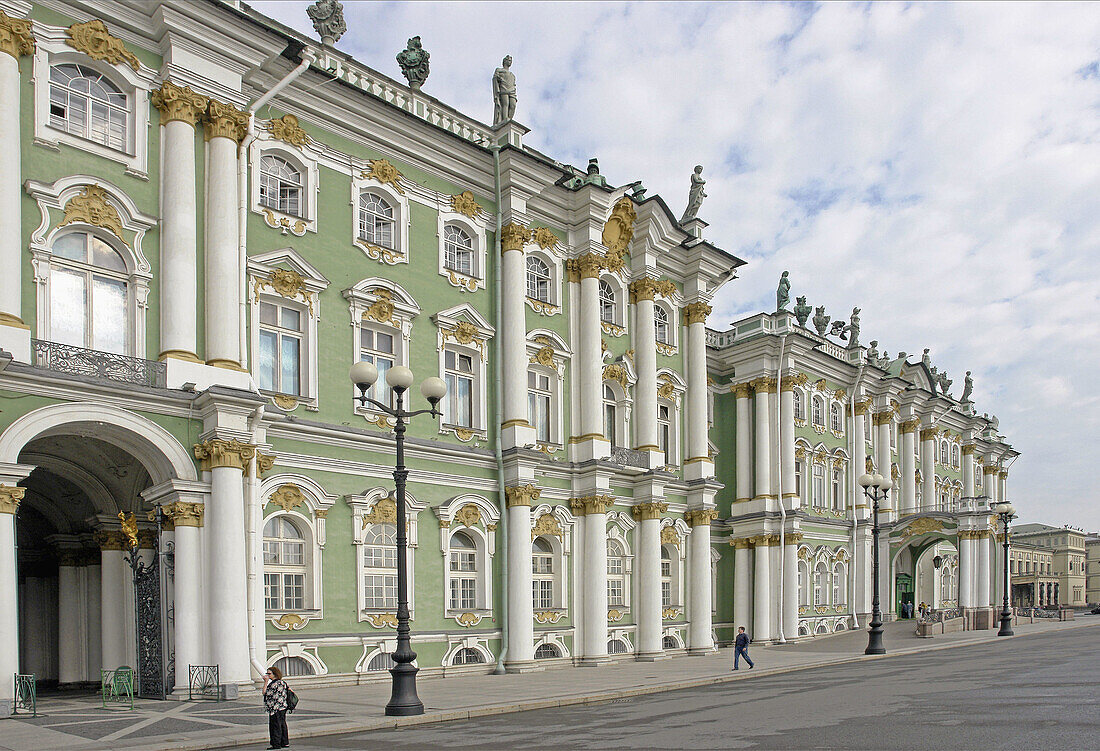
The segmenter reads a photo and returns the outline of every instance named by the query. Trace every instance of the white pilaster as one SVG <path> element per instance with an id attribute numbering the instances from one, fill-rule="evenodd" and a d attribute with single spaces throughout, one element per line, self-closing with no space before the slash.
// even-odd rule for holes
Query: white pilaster
<path id="1" fill-rule="evenodd" d="M 101 608 L 101 660 L 103 669 L 112 670 L 124 665 L 134 666 L 129 658 L 130 650 L 126 641 L 127 623 L 133 620 L 135 614 L 127 607 L 132 601 L 132 584 L 127 588 L 130 577 L 130 569 L 124 560 L 121 540 L 113 540 L 101 546 Z"/>
<path id="2" fill-rule="evenodd" d="M 755 499 L 766 498 L 772 495 L 771 469 L 773 462 L 771 453 L 772 437 L 770 398 L 775 389 L 773 378 L 757 378 L 753 383 L 755 391 L 755 429 L 754 433 L 755 443 Z"/>
<path id="3" fill-rule="evenodd" d="M 783 553 L 783 594 L 782 598 L 783 618 L 782 622 L 784 639 L 789 640 L 796 638 L 798 634 L 798 573 L 797 546 L 802 534 L 796 533 L 787 535 L 785 544 L 782 549 Z"/>
<path id="4" fill-rule="evenodd" d="M 929 510 L 935 508 L 937 501 L 935 478 L 936 480 L 936 454 L 935 429 L 929 428 L 922 428 L 920 432 L 921 448 L 921 467 L 923 484 L 922 491 L 922 510 Z"/>
<path id="5" fill-rule="evenodd" d="M 749 541 L 745 539 L 734 540 L 734 589 L 733 593 L 734 607 L 734 627 L 745 626 L 747 630 L 752 624 L 751 618 L 752 586 L 751 568 L 752 564 L 752 554 Z"/>
<path id="6" fill-rule="evenodd" d="M 631 284 L 631 292 L 634 299 L 634 360 L 637 376 L 637 382 L 634 394 L 634 407 L 631 413 L 635 428 L 635 448 L 641 451 L 652 452 L 659 451 L 657 421 L 657 377 L 654 311 L 654 293 L 651 279 L 641 279 Z"/>
<path id="7" fill-rule="evenodd" d="M 86 605 L 87 609 L 86 626 L 86 680 L 95 681 L 99 679 L 102 665 L 102 637 L 101 564 L 97 561 L 92 565 L 85 566 L 86 584 Z"/>
<path id="8" fill-rule="evenodd" d="M 799 496 L 796 491 L 795 474 L 795 440 L 793 383 L 789 384 L 786 378 L 780 390 L 780 434 L 781 446 L 780 457 L 782 468 L 781 482 L 782 486 L 781 492 L 783 505 L 789 511 L 796 510 L 800 504 Z"/>
<path id="9" fill-rule="evenodd" d="M 88 614 L 85 602 L 86 593 L 83 580 L 83 568 L 71 557 L 63 557 L 58 569 L 58 680 L 60 684 L 74 684 L 86 680 L 87 657 L 85 649 L 87 635 L 85 629 Z"/>
<path id="10" fill-rule="evenodd" d="M 762 535 L 754 538 L 755 546 L 754 550 L 755 566 L 754 586 L 753 631 L 751 638 L 758 642 L 772 639 L 772 604 L 774 596 L 770 574 L 771 567 L 770 556 L 770 536 Z"/>
<path id="11" fill-rule="evenodd" d="M 736 405 L 736 440 L 735 444 L 736 462 L 736 501 L 749 501 L 753 498 L 752 481 L 752 461 L 753 447 L 752 443 L 751 390 L 748 384 L 738 384 L 733 387 Z"/>
<path id="12" fill-rule="evenodd" d="M 607 546 L 606 533 L 607 509 L 610 504 L 610 498 L 595 496 L 583 500 L 585 517 L 584 554 L 585 576 L 585 593 L 584 616 L 585 620 L 584 653 L 580 665 L 596 665 L 607 661 Z"/>
<path id="13" fill-rule="evenodd" d="M 711 551 L 711 521 L 717 514 L 712 510 L 702 509 L 688 512 L 685 516 L 691 526 L 691 531 L 688 542 L 688 574 L 690 590 L 687 615 L 689 620 L 688 649 L 691 654 L 705 654 L 714 650 L 712 631 L 713 617 Z"/>
<path id="14" fill-rule="evenodd" d="M 962 452 L 963 488 L 963 497 L 972 498 L 975 496 L 976 485 L 975 480 L 975 468 L 974 445 L 963 445 Z"/>
<path id="15" fill-rule="evenodd" d="M 208 609 L 207 614 L 211 663 L 219 666 L 219 677 L 222 683 L 250 683 L 248 640 L 243 478 L 241 466 L 224 465 L 210 467 L 211 497 L 205 511 L 206 580 Z"/>
<path id="16" fill-rule="evenodd" d="M 958 538 L 959 544 L 959 607 L 964 608 L 974 607 L 973 584 L 973 570 L 974 566 L 973 553 L 973 542 L 968 531 L 960 530 Z"/>
<path id="17" fill-rule="evenodd" d="M 577 367 L 575 376 L 580 392 L 580 406 L 579 435 L 575 436 L 574 461 L 584 461 L 605 456 L 610 450 L 611 440 L 603 436 L 602 364 L 601 331 L 598 289 L 599 284 L 600 258 L 593 254 L 587 254 L 576 261 L 580 276 L 581 300 L 578 323 Z"/>
<path id="18" fill-rule="evenodd" d="M 164 507 L 173 519 L 175 552 L 174 565 L 174 637 L 176 690 L 186 692 L 189 682 L 189 666 L 208 664 L 204 661 L 201 626 L 204 608 L 202 599 L 203 571 L 201 551 L 201 540 L 204 506 L 196 502 L 176 501 Z"/>
<path id="19" fill-rule="evenodd" d="M 714 463 L 709 454 L 709 434 L 707 414 L 708 392 L 706 354 L 706 315 L 710 313 L 711 307 L 702 301 L 687 305 L 684 311 L 684 318 L 687 325 L 687 353 L 686 369 L 687 391 L 687 433 L 686 447 L 688 456 L 685 462 L 685 480 L 714 477 Z"/>
<path id="20" fill-rule="evenodd" d="M 974 541 L 977 546 L 977 561 L 978 565 L 977 578 L 975 584 L 976 601 L 975 606 L 981 608 L 990 606 L 991 582 L 991 569 L 989 535 L 987 531 L 983 531 L 982 536 Z"/>
<path id="21" fill-rule="evenodd" d="M 515 223 L 504 225 L 501 234 L 502 264 L 502 351 L 505 372 L 510 375 L 503 380 L 502 444 L 504 449 L 531 444 L 535 437 L 527 412 L 527 393 L 526 318 L 524 306 L 526 291 L 526 276 L 524 246 L 531 233 L 527 228 Z"/>
<path id="22" fill-rule="evenodd" d="M 506 489 L 507 516 L 509 548 L 508 553 L 509 579 L 508 604 L 508 651 L 506 669 L 510 672 L 521 672 L 535 669 L 534 651 L 534 628 L 532 588 L 532 531 L 530 505 L 533 497 L 538 498 L 538 490 L 532 486 L 522 487 L 511 487 Z M 515 252 L 506 255 L 521 256 Z"/>
<path id="23" fill-rule="evenodd" d="M 919 420 L 913 419 L 902 422 L 899 426 L 900 437 L 901 505 L 901 513 L 908 514 L 917 511 L 916 504 L 916 462 L 915 458 L 916 440 L 916 431 L 919 425 Z"/>
<path id="24" fill-rule="evenodd" d="M 25 489 L 13 485 L 0 485 L 0 718 L 9 716 L 13 711 L 14 681 L 6 676 L 14 676 L 20 670 L 19 653 L 19 622 L 17 562 L 17 551 L 15 531 L 16 513 Z M 0 53 L 0 63 L 11 58 Z"/>
<path id="25" fill-rule="evenodd" d="M 648 503 L 635 507 L 634 514 L 640 521 L 636 532 L 636 552 L 638 587 L 638 606 L 635 611 L 637 626 L 637 640 L 636 651 L 638 660 L 653 660 L 662 656 L 662 614 L 661 585 L 660 504 Z"/>

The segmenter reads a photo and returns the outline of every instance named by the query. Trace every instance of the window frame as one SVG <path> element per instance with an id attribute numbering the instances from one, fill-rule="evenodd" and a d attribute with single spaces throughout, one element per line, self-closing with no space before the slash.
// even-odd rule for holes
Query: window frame
<path id="1" fill-rule="evenodd" d="M 258 167 L 260 195 L 259 202 L 260 206 L 280 214 L 299 219 L 307 216 L 308 207 L 307 180 L 300 167 L 282 155 L 269 150 L 265 153 L 261 153 Z M 272 164 L 281 169 L 279 174 L 271 170 Z M 281 174 L 283 166 L 291 175 Z M 271 196 L 272 188 L 277 195 Z M 265 199 L 265 188 L 269 194 Z"/>
<path id="2" fill-rule="evenodd" d="M 368 258 L 386 265 L 409 264 L 412 251 L 409 241 L 411 222 L 410 205 L 408 195 L 399 193 L 387 184 L 363 177 L 363 170 L 355 170 L 352 177 L 350 198 L 355 214 L 349 241 Z M 360 214 L 360 201 L 363 195 L 368 193 L 374 194 L 386 201 L 393 208 L 394 248 L 388 249 L 371 243 L 362 239 L 359 232 Z"/>
<path id="3" fill-rule="evenodd" d="M 256 300 L 257 315 L 254 320 L 257 331 L 257 341 L 262 344 L 264 332 L 273 332 L 277 335 L 275 373 L 278 388 L 260 388 L 260 347 L 255 348 L 252 359 L 252 369 L 261 393 L 288 396 L 298 399 L 307 398 L 316 390 L 311 387 L 309 364 L 313 356 L 309 334 L 309 312 L 308 307 L 292 300 L 288 300 L 276 294 L 259 294 Z M 282 343 L 284 338 L 295 338 L 299 341 L 298 358 L 298 376 L 299 380 L 297 393 L 285 389 L 282 380 Z M 292 330 L 282 324 L 283 310 L 291 311 L 299 316 L 300 326 L 297 330 Z M 264 306 L 272 306 L 277 310 L 277 324 L 262 322 Z"/>
<path id="4" fill-rule="evenodd" d="M 256 139 L 249 148 L 250 184 L 250 209 L 252 213 L 260 216 L 268 227 L 279 230 L 280 234 L 301 237 L 307 232 L 317 233 L 318 229 L 318 205 L 320 192 L 319 177 L 319 154 L 311 144 L 297 147 L 277 139 L 265 128 L 259 128 Z M 298 171 L 302 181 L 298 214 L 293 214 L 261 203 L 261 167 L 263 158 L 268 156 L 279 158 Z"/>
<path id="5" fill-rule="evenodd" d="M 373 616 L 394 613 L 394 609 L 367 607 L 363 585 L 366 570 L 362 547 L 367 544 L 366 532 L 373 525 L 381 522 L 374 521 L 380 503 L 386 501 L 394 503 L 391 488 L 375 487 L 360 495 L 347 496 L 347 502 L 352 510 L 352 544 L 355 549 L 355 579 L 357 618 L 358 622 L 371 621 Z M 410 617 L 415 617 L 417 589 L 415 571 L 416 551 L 419 547 L 418 516 L 428 506 L 406 491 L 406 535 L 407 539 L 406 564 L 409 585 L 407 594 Z"/>
<path id="6" fill-rule="evenodd" d="M 442 210 L 437 215 L 438 273 L 447 280 L 450 285 L 464 292 L 473 292 L 479 289 L 485 289 L 487 260 L 486 262 L 487 244 L 486 227 L 479 221 L 472 220 L 468 217 L 453 211 Z M 467 274 L 448 268 L 446 264 L 446 229 L 448 225 L 460 229 L 471 239 L 471 273 Z"/>
<path id="7" fill-rule="evenodd" d="M 391 334 L 394 338 L 394 366 L 409 366 L 413 320 L 420 314 L 421 308 L 404 288 L 392 281 L 378 277 L 371 277 L 360 281 L 342 294 L 349 302 L 353 357 L 361 357 L 362 331 L 366 327 L 377 333 Z M 385 414 L 373 405 L 353 402 L 353 411 L 376 426 Z M 391 307 L 389 320 L 380 321 L 382 311 Z M 349 384 L 353 397 L 358 396 L 358 388 Z"/>
<path id="8" fill-rule="evenodd" d="M 261 554 L 264 594 L 264 618 L 273 619 L 285 614 L 307 615 L 313 618 L 322 617 L 321 558 L 317 542 L 318 536 L 312 521 L 304 514 L 296 510 L 287 511 L 282 509 L 277 509 L 263 517 L 260 532 L 262 545 Z M 299 569 L 303 577 L 303 607 L 299 608 L 280 607 L 271 609 L 267 608 L 267 574 L 284 574 L 289 566 L 283 565 L 275 571 L 268 571 L 265 548 L 267 537 L 265 533 L 268 525 L 279 520 L 292 524 L 301 536 L 303 552 L 303 563 L 293 568 Z"/>
<path id="9" fill-rule="evenodd" d="M 471 388 L 472 406 L 472 425 L 466 426 L 440 418 L 438 434 L 452 433 L 464 443 L 476 437 L 486 441 L 488 434 L 488 414 L 487 381 L 489 376 L 487 355 L 495 329 L 469 304 L 461 305 L 434 313 L 431 318 L 437 329 L 438 375 L 444 382 L 448 382 L 448 353 L 454 353 L 456 363 L 459 356 L 470 356 L 473 383 Z M 450 388 L 442 403 L 446 417 L 452 392 Z"/>

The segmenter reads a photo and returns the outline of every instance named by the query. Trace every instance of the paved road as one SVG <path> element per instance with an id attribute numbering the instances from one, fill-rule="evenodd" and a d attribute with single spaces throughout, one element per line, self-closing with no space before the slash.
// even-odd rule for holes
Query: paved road
<path id="1" fill-rule="evenodd" d="M 1095 629 L 1081 629 L 1060 633 L 1035 635 L 988 644 L 795 672 L 703 689 L 684 690 L 598 704 L 510 714 L 476 720 L 294 741 L 291 723 L 292 746 L 297 749 L 600 749 L 876 749 L 1018 749 L 1023 750 L 1100 749 L 1100 659 Z"/>

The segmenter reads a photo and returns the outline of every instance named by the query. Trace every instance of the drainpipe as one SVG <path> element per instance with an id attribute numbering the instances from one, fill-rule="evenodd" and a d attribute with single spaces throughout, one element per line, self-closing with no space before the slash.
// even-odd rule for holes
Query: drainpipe
<path id="1" fill-rule="evenodd" d="M 498 500 L 502 522 L 499 527 L 501 543 L 502 576 L 501 580 L 502 596 L 498 599 L 502 606 L 498 610 L 501 615 L 501 647 L 493 675 L 502 675 L 506 673 L 504 665 L 508 649 L 508 597 L 509 587 L 507 513 L 505 498 L 505 482 L 502 451 L 502 440 L 501 417 L 503 410 L 502 383 L 503 379 L 503 364 L 501 355 L 502 309 L 502 252 L 501 241 L 502 217 L 501 209 L 502 197 L 500 169 L 500 144 L 492 143 L 489 147 L 493 154 L 496 212 L 494 266 L 494 324 L 497 334 L 494 340 L 494 384 L 494 450 L 498 481 Z"/>
<path id="2" fill-rule="evenodd" d="M 864 447 L 855 446 L 855 404 L 865 365 L 861 363 L 851 390 L 851 397 L 849 402 L 850 416 L 851 420 L 849 430 L 850 450 L 849 454 L 851 458 L 850 487 L 854 500 L 857 484 L 857 474 L 864 463 L 863 455 Z M 855 602 L 857 566 L 856 562 L 858 515 L 853 502 L 852 506 L 853 520 L 851 538 L 852 560 L 849 572 L 848 598 L 852 605 L 852 629 L 860 628 L 858 620 L 858 609 L 854 606 Z"/>
<path id="3" fill-rule="evenodd" d="M 776 381 L 777 394 L 776 413 L 777 438 L 776 462 L 777 468 L 776 472 L 780 514 L 781 518 L 780 541 L 778 595 L 778 617 L 777 621 L 778 643 L 785 644 L 783 615 L 784 611 L 785 528 L 786 516 L 783 494 L 782 461 L 782 376 L 786 333 L 780 336 L 779 354 Z"/>
<path id="4" fill-rule="evenodd" d="M 245 478 L 246 524 L 246 587 L 248 626 L 248 639 L 249 661 L 258 679 L 262 679 L 266 671 L 266 655 L 259 654 L 259 645 L 255 636 L 255 629 L 264 629 L 262 617 L 257 624 L 257 607 L 260 603 L 259 580 L 259 569 L 263 569 L 260 553 L 261 542 L 259 536 L 262 511 L 259 501 L 259 487 L 257 465 L 258 457 L 251 459 L 251 473 Z M 266 406 L 260 404 L 250 416 L 252 444 L 258 443 L 261 423 Z"/>
<path id="5" fill-rule="evenodd" d="M 250 371 L 247 326 L 247 252 L 246 231 L 248 186 L 247 178 L 248 168 L 247 155 L 249 147 L 256 137 L 255 122 L 255 113 L 269 102 L 303 73 L 314 61 L 314 57 L 308 53 L 303 53 L 302 60 L 296 68 L 252 104 L 247 111 L 248 118 L 246 134 L 239 147 L 238 160 L 238 234 L 239 256 L 239 343 L 241 362 L 246 371 Z"/>

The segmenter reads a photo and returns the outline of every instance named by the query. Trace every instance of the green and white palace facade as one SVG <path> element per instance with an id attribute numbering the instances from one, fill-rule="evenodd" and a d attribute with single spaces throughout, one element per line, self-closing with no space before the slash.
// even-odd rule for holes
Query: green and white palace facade
<path id="1" fill-rule="evenodd" d="M 248 689 L 268 664 L 331 683 L 385 680 L 395 642 L 396 527 L 407 523 L 413 642 L 422 676 L 667 657 L 711 652 L 746 624 L 757 642 L 799 639 L 864 626 L 871 608 L 871 512 L 856 481 L 867 459 L 895 479 L 888 507 L 881 511 L 882 602 L 891 618 L 908 599 L 962 612 L 974 628 L 990 626 L 1000 563 L 988 503 L 1003 497 L 1012 448 L 971 404 L 943 394 L 926 361 L 887 360 L 854 341 L 819 335 L 786 310 L 747 317 L 723 332 L 706 326 L 717 294 L 731 294 L 740 260 L 707 240 L 702 219 L 678 220 L 661 198 L 562 163 L 523 145 L 527 129 L 512 120 L 490 127 L 235 2 L 196 0 L 89 2 L 0 0 L 0 711 L 9 712 L 14 673 L 65 686 L 100 681 L 100 670 L 135 664 L 139 628 L 125 523 L 135 514 L 140 558 L 159 550 L 164 605 L 158 631 L 170 689 L 186 694 L 189 665 L 218 665 L 221 682 Z M 370 359 L 384 376 L 372 395 L 385 400 L 384 371 L 399 364 L 448 382 L 441 420 L 419 415 L 408 426 L 408 518 L 396 519 L 392 420 L 355 402 L 348 367 Z"/>

